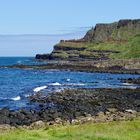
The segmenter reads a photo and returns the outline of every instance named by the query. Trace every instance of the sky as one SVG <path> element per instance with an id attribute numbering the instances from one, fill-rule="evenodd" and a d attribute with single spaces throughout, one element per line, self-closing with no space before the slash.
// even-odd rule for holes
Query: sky
<path id="1" fill-rule="evenodd" d="M 93 26 L 97 23 L 108 23 L 120 20 L 121 19 L 135 19 L 140 18 L 140 0 L 0 0 L 0 35 L 15 35 L 28 34 L 32 35 L 36 34 L 40 35 L 42 34 L 49 35 L 70 34 L 70 38 L 72 38 L 80 35 L 84 35 L 89 28 Z M 2 47 L 0 41 L 0 56 L 12 55 L 16 56 L 17 55 L 27 55 L 20 52 L 18 52 L 18 48 L 20 51 L 20 45 L 14 47 L 14 43 L 10 48 L 10 45 L 5 47 L 10 49 L 15 49 L 15 54 L 14 51 L 10 54 L 6 54 L 6 50 L 4 50 L 4 44 L 2 41 Z M 50 49 L 48 49 L 49 45 L 47 47 L 43 46 L 43 50 L 40 52 L 50 52 Z M 34 55 L 37 51 L 32 52 L 27 54 L 30 55 Z M 35 50 L 37 46 L 35 48 L 31 45 L 32 46 L 30 50 L 34 49 Z M 26 47 L 25 45 L 24 50 L 26 53 Z M 30 44 L 27 45 L 29 48 Z M 50 46 L 52 49 L 52 44 Z M 74 33 L 74 36 L 71 34 Z"/>

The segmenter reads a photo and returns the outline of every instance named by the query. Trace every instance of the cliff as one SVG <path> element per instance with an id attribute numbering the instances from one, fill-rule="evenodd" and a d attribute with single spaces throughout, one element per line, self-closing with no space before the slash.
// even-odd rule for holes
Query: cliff
<path id="1" fill-rule="evenodd" d="M 137 19 L 133 20 L 120 20 L 120 21 L 108 24 L 98 24 L 93 28 L 87 32 L 85 36 L 81 39 L 77 40 L 61 40 L 60 43 L 56 44 L 54 47 L 54 49 L 51 54 L 37 54 L 36 57 L 38 59 L 60 60 L 103 60 L 120 58 L 124 59 L 129 58 L 140 58 L 140 19 Z"/>
<path id="2" fill-rule="evenodd" d="M 87 32 L 87 33 L 83 39 L 84 41 L 95 42 L 103 42 L 112 40 L 113 41 L 127 41 L 132 37 L 140 33 L 140 19 L 135 19 L 137 20 L 120 20 L 119 22 L 115 22 L 110 24 L 98 24 L 93 28 Z"/>

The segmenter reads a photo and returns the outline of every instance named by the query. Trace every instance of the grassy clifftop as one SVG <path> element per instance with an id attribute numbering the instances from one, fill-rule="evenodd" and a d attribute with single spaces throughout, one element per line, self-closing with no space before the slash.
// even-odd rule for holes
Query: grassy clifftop
<path id="1" fill-rule="evenodd" d="M 126 41 L 138 34 L 140 33 L 140 19 L 136 19 L 134 20 L 120 20 L 120 21 L 108 24 L 98 24 L 93 28 L 87 32 L 88 33 L 84 36 L 83 40 L 85 41 L 96 42 L 103 42 L 111 40 L 118 41 Z"/>
<path id="2" fill-rule="evenodd" d="M 136 58 L 140 58 L 140 35 L 137 35 L 133 37 L 126 42 L 118 42 L 110 41 L 97 43 L 91 42 L 70 42 L 61 42 L 55 46 L 55 48 L 51 55 L 53 56 L 51 57 L 65 59 L 74 58 L 74 57 L 78 59 L 78 58 L 92 59 L 96 60 L 101 59 L 110 59 L 108 58 L 117 59 L 125 59 Z"/>
<path id="3" fill-rule="evenodd" d="M 37 59 L 38 58 L 44 58 L 41 56 L 46 56 L 45 59 L 68 60 L 98 60 L 119 59 L 125 59 L 136 58 L 140 58 L 140 19 L 136 19 L 138 20 L 121 20 L 118 22 L 113 23 L 109 24 L 98 24 L 93 28 L 87 32 L 85 36 L 82 39 L 78 40 L 63 40 L 59 43 L 54 46 L 54 49 L 52 53 L 48 55 L 38 55 Z"/>

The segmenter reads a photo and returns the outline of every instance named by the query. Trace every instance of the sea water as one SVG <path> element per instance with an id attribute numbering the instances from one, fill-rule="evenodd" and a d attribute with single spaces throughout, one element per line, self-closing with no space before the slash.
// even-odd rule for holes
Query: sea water
<path id="1" fill-rule="evenodd" d="M 3 67 L 5 68 L 0 68 L 0 108 L 7 107 L 11 109 L 27 108 L 31 106 L 29 103 L 28 97 L 33 94 L 35 94 L 39 92 L 43 94 L 47 94 L 50 92 L 60 92 L 61 90 L 75 88 L 128 88 L 135 88 L 139 85 L 124 83 L 119 79 L 124 78 L 135 78 L 140 77 L 140 75 L 132 74 L 118 74 L 100 73 L 78 72 L 65 71 L 55 70 L 45 70 L 29 69 L 9 68 Z M 0 65 L 2 66 L 18 64 L 24 64 L 28 65 L 32 64 L 40 64 L 44 63 L 47 64 L 47 62 L 41 62 L 35 61 L 35 59 L 31 57 L 0 57 Z"/>

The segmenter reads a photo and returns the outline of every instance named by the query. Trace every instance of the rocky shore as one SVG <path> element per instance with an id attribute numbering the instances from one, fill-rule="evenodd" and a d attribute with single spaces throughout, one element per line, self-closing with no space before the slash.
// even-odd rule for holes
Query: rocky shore
<path id="1" fill-rule="evenodd" d="M 138 59 L 117 59 L 119 60 L 114 60 L 90 61 L 56 61 L 47 61 L 47 64 L 41 65 L 20 65 L 4 66 L 0 66 L 0 68 L 15 68 L 32 69 L 52 69 L 63 70 L 80 71 L 92 72 L 109 73 L 125 73 L 136 74 L 140 74 L 140 60 Z"/>
<path id="2" fill-rule="evenodd" d="M 133 84 L 139 84 L 140 86 L 140 78 L 129 78 L 127 79 L 122 79 L 123 82 Z"/>
<path id="3" fill-rule="evenodd" d="M 12 111 L 7 108 L 0 109 L 0 129 L 3 128 L 23 127 L 27 128 L 40 127 L 47 125 L 66 124 L 78 124 L 90 121 L 93 122 L 100 122 L 124 120 L 140 119 L 140 88 L 132 89 L 109 89 L 103 88 L 105 89 L 69 89 L 58 92 L 43 94 L 38 93 L 29 97 L 29 104 L 37 105 L 38 109 L 26 109 L 22 108 L 19 110 Z M 52 53 L 48 54 L 36 54 L 36 60 L 42 61 L 42 60 L 47 62 L 47 64 L 41 65 L 24 65 L 0 66 L 0 68 L 11 68 L 34 69 L 55 69 L 59 70 L 82 71 L 90 72 L 111 73 L 121 73 L 140 74 L 140 46 L 139 48 L 140 40 L 140 19 L 133 20 L 120 20 L 120 21 L 108 24 L 98 24 L 93 28 L 87 32 L 85 36 L 81 39 L 77 40 L 62 40 L 54 46 Z M 140 78 L 136 79 L 122 79 L 124 83 L 140 84 Z"/>
<path id="4" fill-rule="evenodd" d="M 16 111 L 12 111 L 6 108 L 1 109 L 0 112 L 0 123 L 1 125 L 5 124 L 18 127 L 19 126 L 30 127 L 47 124 L 47 125 L 64 124 L 68 124 L 66 123 L 72 124 L 83 123 L 88 121 L 97 122 L 113 121 L 120 120 L 129 120 L 133 119 L 138 118 L 140 117 L 140 89 L 69 89 L 59 92 L 52 93 L 46 94 L 40 94 L 32 95 L 29 99 L 29 103 L 32 104 L 38 104 L 39 108 L 38 110 L 32 109 L 28 110 L 24 109 L 21 109 Z"/>

